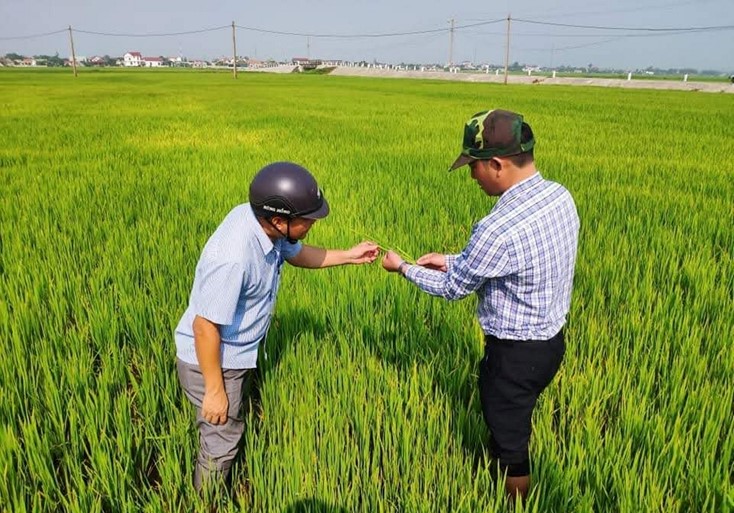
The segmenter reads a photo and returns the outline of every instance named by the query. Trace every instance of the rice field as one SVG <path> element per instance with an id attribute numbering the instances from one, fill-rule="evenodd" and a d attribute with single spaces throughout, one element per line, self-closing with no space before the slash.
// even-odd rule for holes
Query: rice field
<path id="1" fill-rule="evenodd" d="M 463 124 L 474 112 L 498 106 L 523 113 L 537 133 L 536 162 L 544 177 L 561 182 L 574 194 L 582 224 L 565 362 L 535 410 L 531 448 L 534 485 L 524 512 L 718 512 L 734 510 L 734 200 L 734 98 L 730 95 L 572 87 L 540 87 L 293 75 L 276 76 L 198 72 L 85 71 L 75 80 L 70 72 L 0 70 L 0 512 L 208 512 L 191 485 L 197 442 L 192 409 L 177 384 L 173 330 L 186 305 L 199 253 L 209 235 L 233 206 L 246 201 L 250 178 L 267 162 L 290 159 L 311 169 L 323 186 L 333 213 L 313 228 L 307 243 L 341 248 L 371 237 L 416 257 L 430 251 L 459 252 L 472 227 L 493 205 L 464 172 L 445 173 L 460 148 Z M 286 268 L 261 370 L 260 403 L 253 406 L 234 477 L 235 499 L 220 502 L 220 511 L 295 512 L 470 512 L 511 511 L 482 454 L 488 442 L 475 382 L 483 342 L 474 314 L 475 298 L 451 304 L 426 295 L 375 265 L 314 271 Z"/>

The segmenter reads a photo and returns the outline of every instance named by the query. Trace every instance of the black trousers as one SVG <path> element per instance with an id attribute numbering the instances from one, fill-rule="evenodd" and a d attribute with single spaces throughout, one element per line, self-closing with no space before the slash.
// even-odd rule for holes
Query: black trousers
<path id="1" fill-rule="evenodd" d="M 539 396 L 552 380 L 559 368 L 565 352 L 564 329 L 549 340 L 516 341 L 498 339 L 490 335 L 485 336 L 485 355 L 480 363 L 479 376 L 480 395 L 484 419 L 490 431 L 492 456 L 499 460 L 500 469 L 509 476 L 526 476 L 530 472 L 528 447 L 531 433 L 532 412 Z"/>

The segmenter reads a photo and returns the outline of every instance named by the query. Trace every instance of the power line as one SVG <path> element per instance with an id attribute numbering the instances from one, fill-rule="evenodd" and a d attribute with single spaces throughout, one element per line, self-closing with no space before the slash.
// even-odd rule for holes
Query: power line
<path id="1" fill-rule="evenodd" d="M 632 8 L 628 8 L 588 11 L 564 11 L 560 12 L 554 11 L 545 11 L 540 15 L 542 19 L 565 18 L 571 18 L 581 16 L 599 15 L 604 16 L 615 14 L 652 10 L 659 11 L 664 10 L 668 11 L 672 9 L 689 5 L 707 3 L 716 2 L 722 0 L 689 0 L 680 2 L 642 5 Z M 604 0 L 596 5 L 607 5 L 608 1 Z M 593 4 L 586 4 L 587 8 L 593 6 Z M 538 15 L 538 11 L 534 11 L 534 15 Z"/>
<path id="2" fill-rule="evenodd" d="M 150 37 L 165 37 L 185 35 L 196 34 L 216 31 L 231 28 L 231 25 L 226 25 L 222 26 L 195 30 L 171 33 L 109 33 L 76 29 L 73 31 L 85 34 L 115 37 L 131 37 L 135 38 Z"/>
<path id="3" fill-rule="evenodd" d="M 604 30 L 638 32 L 650 32 L 673 33 L 723 31 L 734 29 L 734 25 L 729 25 L 694 27 L 661 28 L 649 27 L 627 27 L 568 24 L 518 18 L 513 18 L 514 22 L 547 26 L 593 30 Z M 338 34 L 332 33 L 316 33 L 296 32 L 273 30 L 250 26 L 234 25 L 238 28 L 249 31 L 269 34 L 304 37 L 346 39 L 379 38 L 447 33 L 450 29 L 444 27 L 440 28 L 412 31 L 377 33 Z M 187 31 L 164 33 L 122 33 L 106 32 L 78 29 L 73 30 L 78 33 L 110 37 L 127 37 L 134 38 L 157 37 L 170 37 L 197 34 L 229 29 L 232 25 L 224 25 L 215 27 Z M 455 26 L 454 31 L 472 29 L 504 22 L 505 18 L 491 20 L 487 20 Z M 0 40 L 17 40 L 39 38 L 66 32 L 67 28 L 60 30 L 36 34 L 0 37 Z M 527 36 L 574 37 L 594 37 L 593 35 L 536 33 L 538 34 L 517 34 Z M 488 34 L 501 35 L 500 33 L 484 33 Z"/>
<path id="4" fill-rule="evenodd" d="M 623 34 L 615 36 L 605 40 L 588 43 L 563 47 L 557 47 L 552 50 L 556 51 L 561 51 L 589 47 L 604 44 L 615 41 L 623 40 L 629 38 L 639 38 L 662 37 L 673 36 L 685 34 L 693 34 L 701 32 L 703 30 L 686 30 L 684 31 L 680 31 L 660 33 L 661 32 L 649 33 L 645 33 Z M 516 50 L 534 52 L 545 52 L 550 51 L 546 48 L 516 48 Z M 597 35 L 594 37 L 601 37 L 604 35 Z"/>
<path id="5" fill-rule="evenodd" d="M 523 23 L 571 28 L 575 28 L 599 30 L 619 30 L 632 31 L 655 32 L 699 32 L 721 30 L 730 30 L 734 29 L 734 25 L 711 26 L 703 27 L 683 27 L 675 28 L 625 27 L 603 26 L 582 25 L 547 22 L 514 18 L 513 21 Z"/>
<path id="6" fill-rule="evenodd" d="M 447 32 L 451 29 L 445 28 L 430 29 L 417 31 L 382 33 L 350 34 L 308 33 L 279 31 L 259 28 L 255 27 L 249 27 L 237 25 L 237 28 L 256 32 L 272 34 L 304 37 L 327 38 L 353 39 L 366 38 L 376 38 L 389 37 L 443 33 Z M 454 27 L 455 30 L 499 23 L 506 20 L 502 19 L 486 21 Z"/>
<path id="7" fill-rule="evenodd" d="M 615 37 L 596 42 L 579 45 L 576 45 L 558 48 L 553 49 L 553 51 L 563 51 L 582 48 L 601 45 L 611 42 L 619 40 L 621 38 L 613 38 Z"/>
<path id="8" fill-rule="evenodd" d="M 518 37 L 540 37 L 563 38 L 595 38 L 602 37 L 606 35 L 614 35 L 612 34 L 585 34 L 549 32 L 542 33 L 522 32 L 516 31 L 512 34 Z M 465 31 L 464 35 L 471 37 L 482 36 L 502 36 L 506 35 L 506 32 L 489 32 Z M 678 32 L 672 32 L 670 33 L 661 34 L 661 35 L 676 34 Z M 639 36 L 639 34 L 629 34 L 630 37 L 635 36 Z M 620 37 L 626 36 L 625 34 Z"/>
<path id="9" fill-rule="evenodd" d="M 409 32 L 395 33 L 371 34 L 354 34 L 350 35 L 344 34 L 325 34 L 311 33 L 293 32 L 264 29 L 261 28 L 236 25 L 237 28 L 244 30 L 261 33 L 279 35 L 304 37 L 327 38 L 372 38 L 428 34 L 448 31 L 444 28 Z"/>
<path id="10" fill-rule="evenodd" d="M 694 34 L 702 32 L 712 32 L 716 29 L 697 29 L 678 30 L 671 30 L 667 32 L 640 33 L 618 34 L 578 34 L 556 33 L 534 33 L 512 32 L 515 37 L 547 37 L 560 39 L 567 38 L 596 38 L 610 36 L 614 39 L 653 37 L 658 37 L 675 36 L 685 34 Z M 473 39 L 484 36 L 504 36 L 506 33 L 498 32 L 470 32 L 463 35 Z M 536 49 L 524 49 L 527 50 L 536 51 Z M 721 31 L 730 29 L 721 28 Z M 586 46 L 582 44 L 580 47 Z"/>
<path id="11" fill-rule="evenodd" d="M 0 40 L 18 40 L 27 39 L 40 38 L 65 32 L 69 29 L 62 29 L 60 30 L 38 34 L 19 36 L 4 37 L 0 37 Z"/>
<path id="12" fill-rule="evenodd" d="M 516 48 L 516 50 L 527 52 L 541 52 L 546 53 L 550 51 L 557 52 L 600 45 L 619 40 L 623 38 L 623 36 L 617 36 L 605 40 L 588 43 L 577 45 L 563 47 L 543 48 Z"/>

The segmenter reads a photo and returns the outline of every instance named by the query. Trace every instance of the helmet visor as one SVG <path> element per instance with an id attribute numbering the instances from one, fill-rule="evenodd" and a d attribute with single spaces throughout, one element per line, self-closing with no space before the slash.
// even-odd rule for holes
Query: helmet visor
<path id="1" fill-rule="evenodd" d="M 316 209 L 302 213 L 298 213 L 294 214 L 294 217 L 299 217 L 309 219 L 321 219 L 327 217 L 330 211 L 329 205 L 327 201 L 322 192 L 320 192 L 321 203 Z"/>

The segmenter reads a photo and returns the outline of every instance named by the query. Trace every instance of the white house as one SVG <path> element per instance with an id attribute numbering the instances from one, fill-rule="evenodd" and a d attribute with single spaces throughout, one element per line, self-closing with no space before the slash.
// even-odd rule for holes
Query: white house
<path id="1" fill-rule="evenodd" d="M 123 65 L 126 67 L 135 67 L 143 65 L 142 60 L 142 56 L 140 52 L 126 52 L 123 57 Z"/>
<path id="2" fill-rule="evenodd" d="M 143 57 L 142 60 L 142 64 L 140 65 L 147 67 L 160 67 L 164 66 L 164 62 L 162 58 L 160 57 Z"/>

